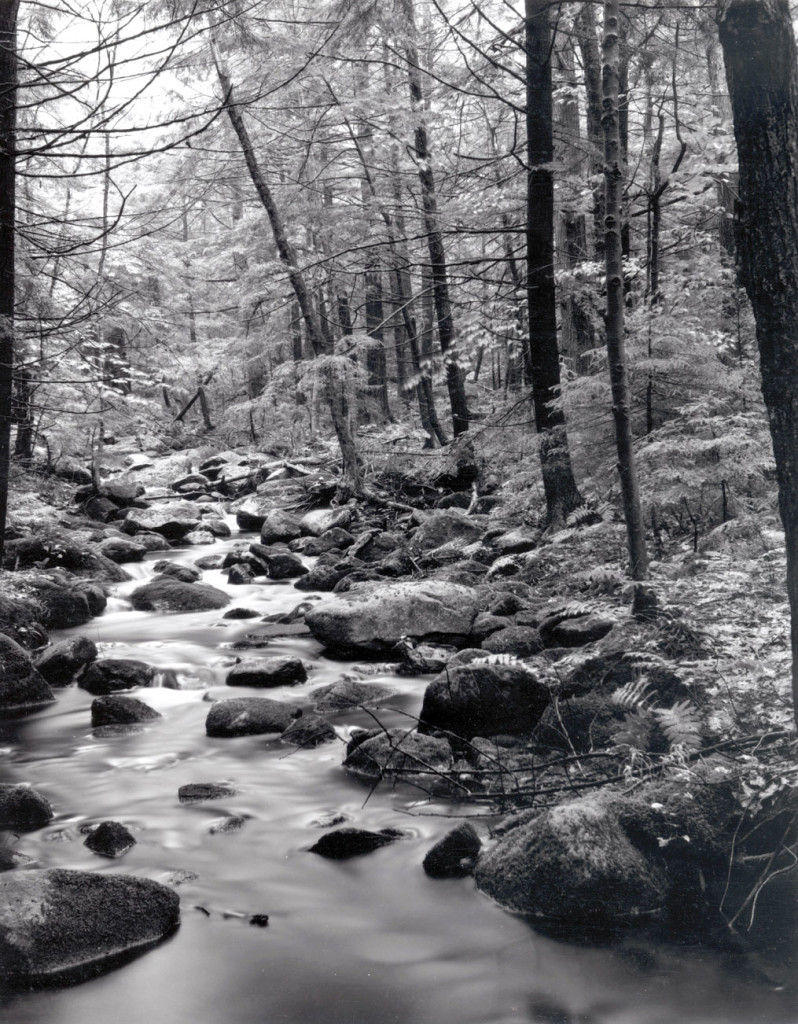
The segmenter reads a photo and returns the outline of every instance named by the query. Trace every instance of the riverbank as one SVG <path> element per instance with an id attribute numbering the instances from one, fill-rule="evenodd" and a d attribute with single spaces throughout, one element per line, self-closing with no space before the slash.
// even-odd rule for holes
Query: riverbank
<path id="1" fill-rule="evenodd" d="M 289 747 L 287 742 L 253 736 L 213 740 L 212 744 L 251 744 L 253 757 L 275 741 L 305 763 L 320 757 L 350 793 L 364 752 L 371 752 L 365 768 L 387 777 L 377 791 L 405 794 L 403 812 L 436 816 L 435 835 L 441 840 L 453 823 L 442 815 L 474 817 L 483 851 L 476 871 L 481 888 L 506 907 L 546 917 L 537 922 L 576 937 L 634 919 L 668 918 L 694 940 L 696 920 L 674 922 L 672 909 L 688 892 L 701 917 L 712 903 L 730 856 L 745 857 L 753 887 L 766 867 L 771 874 L 781 863 L 768 863 L 766 844 L 755 852 L 737 842 L 755 802 L 779 801 L 790 783 L 784 767 L 789 753 L 774 734 L 787 732 L 787 703 L 780 704 L 779 644 L 783 644 L 786 607 L 779 597 L 781 558 L 777 535 L 719 536 L 727 551 L 686 552 L 655 565 L 652 584 L 658 603 L 643 602 L 632 612 L 633 596 L 616 567 L 623 540 L 618 523 L 586 521 L 552 538 L 537 538 L 533 526 L 503 509 L 500 491 L 490 512 L 362 507 L 349 507 L 349 522 L 331 526 L 316 536 L 282 516 L 282 529 L 299 535 L 281 539 L 262 532 L 269 513 L 279 504 L 290 504 L 289 515 L 299 523 L 307 507 L 297 500 L 303 474 L 288 471 L 279 487 L 260 481 L 260 495 L 243 497 L 244 515 L 253 516 L 255 504 L 265 513 L 258 536 L 217 542 L 204 537 L 196 551 L 182 542 L 193 531 L 188 529 L 175 550 L 186 567 L 224 545 L 226 568 L 203 569 L 202 583 L 226 593 L 233 608 L 257 604 L 258 594 L 280 592 L 280 610 L 266 613 L 268 618 L 289 618 L 287 623 L 223 619 L 227 607 L 206 613 L 209 633 L 223 623 L 244 645 L 210 657 L 213 684 L 205 674 L 196 690 L 181 687 L 191 674 L 162 663 L 180 689 L 138 689 L 134 695 L 149 705 L 188 699 L 194 719 L 202 709 L 198 694 L 264 701 L 261 688 L 226 689 L 236 658 L 257 659 L 295 655 L 297 643 L 319 657 L 324 649 L 347 655 L 346 673 L 310 666 L 309 681 L 269 692 L 308 718 L 316 705 L 309 694 L 320 682 L 374 684 L 407 696 L 396 705 L 369 704 L 360 690 L 358 702 L 331 718 L 337 739 L 318 747 Z M 497 694 L 510 695 L 507 720 L 486 721 L 484 708 L 457 709 L 456 730 L 440 714 L 451 713 L 451 706 L 431 712 L 428 694 L 458 675 L 472 684 L 490 680 L 489 713 L 496 714 Z M 592 867 L 606 874 L 583 878 L 583 888 L 569 895 L 561 888 L 598 848 L 597 835 L 624 838 L 623 850 L 612 852 L 621 859 L 624 899 L 631 893 L 637 902 L 619 908 L 607 879 L 607 859 L 594 857 Z M 540 899 L 524 880 L 542 871 L 528 869 L 526 857 L 546 855 L 561 871 L 558 883 L 546 867 L 545 906 L 516 904 L 518 897 L 487 878 L 492 863 L 502 884 L 517 871 L 505 858 L 520 849 L 523 898 Z M 344 644 L 334 640 L 336 608 L 354 604 L 356 594 L 369 594 L 364 620 L 370 629 L 346 632 Z M 408 754 L 406 731 L 420 718 L 420 733 L 444 755 L 432 766 L 426 756 L 397 766 L 397 754 Z M 361 814 L 326 824 L 326 832 L 355 827 L 372 835 L 404 825 L 393 816 L 365 822 Z M 415 842 L 420 862 L 434 844 L 411 832 L 363 861 L 396 857 Z M 457 596 L 456 606 L 434 622 L 433 615 L 448 607 L 438 592 L 418 623 L 419 588 L 433 585 Z M 62 507 L 57 517 L 98 535 L 87 542 L 96 545 L 117 539 L 114 524 L 87 526 Z M 380 620 L 396 582 L 411 594 L 392 622 Z M 564 858 L 550 849 L 563 838 L 554 827 L 565 820 L 580 838 Z M 282 570 L 296 559 L 305 572 L 278 582 L 269 573 L 269 559 Z M 113 583 L 111 601 L 127 602 L 143 582 Z M 199 614 L 174 611 L 157 619 L 180 631 Z M 306 618 L 312 634 L 305 639 L 295 630 L 303 624 L 293 608 L 310 599 L 314 611 Z M 143 638 L 151 628 L 146 612 L 125 611 Z M 100 662 L 119 655 L 119 638 L 100 641 Z M 88 707 L 89 694 L 71 685 L 59 697 Z M 721 797 L 698 819 L 693 811 L 705 791 Z M 334 571 L 337 594 L 318 586 L 319 569 Z M 155 552 L 122 567 L 135 574 L 161 556 Z M 626 884 L 631 863 L 641 868 L 640 883 L 635 893 Z M 41 564 L 15 574 L 20 583 L 52 568 Z M 318 553 L 318 542 L 331 530 L 344 531 L 332 535 L 339 546 Z M 250 810 L 226 815 L 241 820 L 240 836 L 247 834 Z M 394 675 L 400 663 L 404 672 L 441 668 L 440 661 L 451 667 L 421 675 Z M 161 723 L 143 732 L 148 747 L 155 743 Z M 305 591 L 294 586 L 316 573 L 316 584 Z M 215 510 L 230 496 L 199 502 Z M 325 499 L 322 472 L 313 500 Z M 579 646 L 564 647 L 563 636 L 587 641 Z M 227 581 L 234 569 L 245 578 L 233 587 Z M 349 772 L 341 767 L 343 741 L 348 750 Z M 658 726 L 657 742 L 643 748 L 642 737 L 653 735 Z M 142 660 L 158 663 L 162 657 L 150 649 Z M 34 726 L 55 712 L 47 711 L 28 720 Z M 755 679 L 757 660 L 770 674 Z M 266 908 L 236 909 L 241 918 Z M 135 733 L 121 742 L 134 747 L 140 740 Z M 551 841 L 544 850 L 539 837 L 548 830 Z M 701 933 L 706 942 L 719 931 L 714 927 Z M 291 626 L 292 637 L 280 638 L 281 626 Z M 109 619 L 107 610 L 85 633 Z M 768 794 L 775 777 L 788 780 Z M 511 726 L 527 715 L 522 733 Z M 531 679 L 540 698 L 530 702 Z M 471 506 L 475 493 L 470 489 L 462 493 Z M 35 531 L 40 540 L 46 531 L 41 522 Z M 604 635 L 586 638 L 587 627 Z M 665 784 L 669 792 L 647 790 Z M 679 818 L 686 805 L 692 817 Z M 530 814 L 543 816 L 530 826 Z M 86 814 L 73 805 L 70 814 Z"/>

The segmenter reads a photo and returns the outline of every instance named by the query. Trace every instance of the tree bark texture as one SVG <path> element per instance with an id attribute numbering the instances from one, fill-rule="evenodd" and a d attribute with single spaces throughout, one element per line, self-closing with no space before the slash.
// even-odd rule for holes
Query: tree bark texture
<path id="1" fill-rule="evenodd" d="M 788 0 L 726 0 L 719 13 L 719 28 L 733 113 L 739 168 L 739 198 L 736 214 L 736 238 L 742 281 L 753 307 L 760 358 L 763 394 L 768 413 L 779 489 L 779 505 L 786 536 L 788 591 L 791 615 L 792 681 L 794 713 L 798 722 L 798 57 Z"/>
<path id="2" fill-rule="evenodd" d="M 550 404 L 558 395 L 560 384 L 560 362 L 557 342 L 556 301 L 554 271 L 554 218 L 552 76 L 551 60 L 552 44 L 549 5 L 542 0 L 525 0 L 527 179 L 527 286 L 530 363 L 535 422 L 540 442 L 540 455 L 546 505 L 546 525 L 555 528 L 563 525 L 569 513 L 583 503 L 573 476 L 563 412 Z"/>
<path id="3" fill-rule="evenodd" d="M 628 384 L 624 329 L 624 280 L 622 246 L 622 208 L 624 165 L 619 114 L 619 0 L 605 0 L 602 78 L 602 124 L 604 133 L 605 185 L 605 260 L 607 289 L 606 339 L 623 507 L 626 526 L 632 579 L 639 580 L 646 579 L 648 566 L 644 529 L 632 439 L 630 392 Z"/>
<path id="4" fill-rule="evenodd" d="M 260 201 L 267 213 L 278 254 L 285 268 L 304 322 L 309 342 L 315 357 L 326 353 L 326 342 L 312 298 L 273 196 L 263 173 L 242 115 L 237 105 L 229 76 L 217 65 L 217 72 L 230 122 L 239 141 L 250 176 Z M 355 440 L 350 427 L 344 381 L 334 380 L 330 368 L 324 371 L 324 392 L 341 452 L 344 490 L 357 494 L 362 493 L 364 484 L 361 466 L 358 459 Z"/>
<path id="5" fill-rule="evenodd" d="M 452 424 L 455 437 L 468 430 L 469 418 L 465 389 L 465 373 L 457 361 L 456 342 L 448 278 L 448 270 L 438 211 L 436 187 L 429 148 L 428 135 L 423 116 L 424 99 L 420 76 L 413 7 L 413 0 L 402 0 L 402 11 L 405 19 L 406 37 L 405 46 L 411 104 L 418 119 L 414 133 L 414 151 L 421 189 L 424 221 L 432 275 L 434 303 L 438 327 L 438 337 L 446 368 L 446 379 L 452 415 Z"/>
<path id="6" fill-rule="evenodd" d="M 16 109 L 18 74 L 16 50 L 16 28 L 18 0 L 6 0 L 0 4 L 0 561 L 3 554 L 8 499 L 10 456 L 10 438 L 13 409 L 14 322 L 15 308 L 16 118 Z"/>

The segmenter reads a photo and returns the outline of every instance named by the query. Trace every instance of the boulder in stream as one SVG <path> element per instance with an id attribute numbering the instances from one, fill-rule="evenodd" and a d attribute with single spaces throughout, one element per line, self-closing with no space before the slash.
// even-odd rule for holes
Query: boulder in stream
<path id="1" fill-rule="evenodd" d="M 65 686 L 72 682 L 78 673 L 97 658 L 97 645 L 87 636 L 74 636 L 59 642 L 45 649 L 36 659 L 36 667 L 39 672 L 51 686 Z"/>
<path id="2" fill-rule="evenodd" d="M 118 691 L 141 687 L 145 688 L 151 686 L 154 670 L 149 664 L 133 659 L 118 659 L 110 658 L 94 662 L 79 680 L 80 687 L 95 695 L 108 695 Z"/>
<path id="3" fill-rule="evenodd" d="M 184 583 L 189 583 L 198 582 L 201 578 L 201 569 L 195 565 L 192 566 L 170 561 L 166 559 L 161 559 L 154 563 L 153 567 L 154 573 L 162 575 L 169 576 Z"/>
<path id="4" fill-rule="evenodd" d="M 339 508 L 317 509 L 307 512 L 300 520 L 300 526 L 302 534 L 318 537 L 334 528 L 345 530 L 351 524 L 354 514 L 353 509 L 347 505 Z"/>
<path id="5" fill-rule="evenodd" d="M 217 701 L 211 707 L 206 719 L 206 734 L 212 737 L 235 737 L 273 733 L 282 733 L 293 721 L 292 706 L 267 698 L 234 698 Z"/>
<path id="6" fill-rule="evenodd" d="M 120 696 L 109 694 L 95 698 L 91 706 L 91 721 L 94 728 L 112 725 L 121 725 L 138 724 L 156 720 L 162 717 L 160 713 L 142 701 L 129 696 Z"/>
<path id="7" fill-rule="evenodd" d="M 309 851 L 330 859 L 340 860 L 363 855 L 390 844 L 401 838 L 402 834 L 396 829 L 387 829 L 376 832 L 350 827 L 344 827 L 325 834 L 314 845 L 310 847 Z"/>
<path id="8" fill-rule="evenodd" d="M 303 714 L 294 720 L 282 734 L 281 739 L 295 746 L 303 748 L 312 748 L 337 739 L 337 734 L 331 724 L 322 715 L 312 714 Z"/>
<path id="9" fill-rule="evenodd" d="M 299 518 L 283 509 L 276 508 L 268 511 L 260 528 L 261 544 L 269 545 L 282 541 L 292 540 L 299 537 L 301 532 Z"/>
<path id="10" fill-rule="evenodd" d="M 35 709 L 53 702 L 55 698 L 46 680 L 35 668 L 28 653 L 18 644 L 8 636 L 0 633 L 0 714 L 16 714 Z"/>
<path id="11" fill-rule="evenodd" d="M 0 786 L 0 828 L 27 832 L 42 828 L 52 820 L 53 812 L 49 802 L 38 792 L 25 784 L 3 783 Z M 0 966 L 3 960 L 0 956 Z"/>
<path id="12" fill-rule="evenodd" d="M 87 848 L 98 855 L 110 858 L 116 858 L 120 857 L 136 844 L 136 840 L 127 828 L 119 822 L 111 821 L 104 821 L 91 831 L 84 843 Z"/>
<path id="13" fill-rule="evenodd" d="M 301 659 L 289 656 L 278 656 L 267 658 L 251 658 L 242 660 L 231 669 L 226 678 L 226 685 L 231 686 L 245 686 L 266 688 L 297 684 L 307 680 L 307 672 Z"/>
<path id="14" fill-rule="evenodd" d="M 477 735 L 488 736 L 504 733 L 514 734 L 526 732 L 534 727 L 550 702 L 551 696 L 548 686 L 540 680 L 532 668 L 520 661 L 496 662 L 490 655 L 467 664 L 450 662 L 427 686 L 420 715 L 420 729 L 426 732 L 441 730 L 469 739 Z"/>
<path id="15" fill-rule="evenodd" d="M 369 682 L 363 682 L 346 678 L 342 678 L 333 683 L 314 689 L 311 694 L 315 709 L 320 712 L 333 713 L 352 710 L 359 707 L 368 707 L 376 705 L 395 694 L 395 690 L 384 684 Z"/>
<path id="16" fill-rule="evenodd" d="M 466 821 L 456 827 L 430 848 L 423 860 L 423 868 L 426 874 L 435 878 L 461 878 L 472 874 L 482 845 L 481 839 L 472 824 Z"/>
<path id="17" fill-rule="evenodd" d="M 362 781 L 373 783 L 383 778 L 403 779 L 429 791 L 437 790 L 454 764 L 452 748 L 447 740 L 425 735 L 412 730 L 395 728 L 387 730 L 377 730 L 349 749 L 343 766 Z"/>
<path id="18" fill-rule="evenodd" d="M 0 876 L 0 962 L 4 979 L 20 983 L 95 969 L 105 961 L 112 967 L 114 957 L 150 945 L 173 931 L 179 923 L 179 898 L 174 891 L 156 882 L 143 878 L 58 869 L 13 871 Z"/>
<path id="19" fill-rule="evenodd" d="M 141 532 L 153 532 L 161 535 L 170 541 L 180 541 L 189 533 L 200 525 L 201 518 L 198 507 L 187 501 L 174 501 L 176 502 L 161 503 L 148 509 L 128 508 L 126 516 L 121 525 L 121 530 L 130 535 L 135 535 Z"/>
<path id="20" fill-rule="evenodd" d="M 378 651 L 393 650 L 398 641 L 407 636 L 456 643 L 468 637 L 481 606 L 480 595 L 471 588 L 438 581 L 366 584 L 322 600 L 306 616 L 306 621 L 316 639 L 329 649 L 347 651 L 355 650 Z"/>
<path id="21" fill-rule="evenodd" d="M 480 858 L 476 871 L 477 886 L 502 905 L 518 913 L 567 921 L 570 925 L 616 925 L 659 910 L 665 902 L 668 890 L 667 875 L 655 861 L 644 856 L 630 840 L 619 822 L 617 809 L 599 794 L 591 794 L 544 811 L 532 820 L 511 830 L 487 853 Z"/>
<path id="22" fill-rule="evenodd" d="M 110 537 L 102 541 L 98 549 L 100 553 L 114 562 L 119 564 L 127 562 L 141 561 L 147 553 L 148 549 L 145 545 L 137 543 L 126 537 Z"/>
<path id="23" fill-rule="evenodd" d="M 185 583 L 172 576 L 162 575 L 134 590 L 130 597 L 133 608 L 137 610 L 162 612 L 167 611 L 182 612 L 220 609 L 230 603 L 230 597 L 223 591 L 208 584 L 198 583 Z"/>

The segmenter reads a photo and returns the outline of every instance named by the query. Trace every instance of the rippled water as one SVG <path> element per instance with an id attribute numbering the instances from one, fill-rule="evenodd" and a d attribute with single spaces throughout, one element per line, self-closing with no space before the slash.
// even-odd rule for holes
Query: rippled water
<path id="1" fill-rule="evenodd" d="M 91 694 L 74 687 L 59 692 L 57 704 L 43 712 L 0 727 L 0 743 L 9 781 L 29 782 L 46 795 L 57 813 L 50 827 L 10 842 L 40 865 L 128 873 L 173 883 L 181 879 L 182 923 L 175 936 L 121 968 L 76 986 L 2 997 L 0 1019 L 20 1024 L 74 1024 L 110 1020 L 117 1024 L 284 1022 L 288 1024 L 641 1024 L 783 1024 L 798 1021 L 798 1000 L 743 963 L 700 948 L 655 945 L 634 932 L 612 946 L 577 945 L 542 936 L 477 893 L 471 880 L 432 881 L 420 869 L 425 851 L 452 826 L 453 808 L 423 803 L 411 788 L 370 792 L 341 769 L 342 745 L 351 727 L 374 724 L 366 711 L 349 712 L 333 717 L 341 742 L 302 752 L 264 737 L 209 739 L 204 732 L 208 690 L 219 696 L 263 695 L 263 691 L 224 688 L 224 678 L 237 653 L 228 646 L 256 627 L 257 620 L 222 620 L 220 612 L 165 615 L 132 611 L 124 596 L 147 576 L 160 553 L 141 565 L 128 567 L 138 578 L 119 587 L 105 614 L 77 632 L 92 636 L 106 656 L 142 658 L 188 689 L 155 688 L 136 694 L 165 716 L 141 731 L 100 737 L 90 727 Z M 354 826 L 372 829 L 400 826 L 410 837 L 364 857 L 337 863 L 306 852 L 321 833 L 313 821 L 330 812 L 345 812 Z M 267 692 L 273 698 L 306 704 L 311 690 L 338 678 L 350 666 L 324 659 L 314 640 L 293 637 L 246 656 L 292 653 L 314 662 L 307 684 Z M 80 826 L 111 818 L 132 829 L 138 842 L 120 861 L 105 861 L 84 848 Z M 307 596 L 286 583 L 229 587 L 234 603 L 267 614 L 289 610 Z M 377 674 L 397 694 L 375 713 L 385 725 L 403 724 L 420 707 L 425 681 Z M 234 798 L 181 806 L 177 788 L 190 782 L 228 782 L 240 792 Z M 240 831 L 211 834 L 212 824 L 228 814 L 246 818 Z M 176 551 L 170 557 L 186 563 L 230 544 Z M 268 913 L 268 928 L 250 926 L 250 913 Z M 208 571 L 203 580 L 226 588 L 222 573 Z"/>

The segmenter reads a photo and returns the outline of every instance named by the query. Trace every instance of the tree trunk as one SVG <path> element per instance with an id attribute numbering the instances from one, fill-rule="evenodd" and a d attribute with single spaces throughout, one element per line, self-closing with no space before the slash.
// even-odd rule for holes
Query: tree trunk
<path id="1" fill-rule="evenodd" d="M 550 404 L 558 395 L 560 384 L 560 365 L 557 339 L 554 267 L 554 192 L 551 166 L 553 159 L 551 43 L 550 6 L 543 0 L 525 0 L 526 89 L 527 169 L 527 283 L 530 361 L 535 422 L 540 442 L 540 455 L 546 504 L 546 525 L 555 528 L 563 526 L 569 513 L 583 503 L 573 476 L 563 413 Z"/>
<path id="2" fill-rule="evenodd" d="M 742 282 L 752 303 L 760 356 L 763 395 L 768 411 L 779 490 L 779 507 L 786 534 L 787 580 L 791 617 L 793 711 L 798 722 L 798 172 L 798 57 L 788 0 L 728 0 L 720 7 L 719 26 L 733 113 L 739 168 L 739 200 L 736 213 L 736 236 Z"/>
<path id="3" fill-rule="evenodd" d="M 619 470 L 632 578 L 638 580 L 646 579 L 648 564 L 644 529 L 632 439 L 630 394 L 628 385 L 624 330 L 624 280 L 622 246 L 622 206 L 624 167 L 619 118 L 619 0 L 605 0 L 604 11 L 603 72 L 603 114 L 606 204 L 605 227 L 605 254 L 607 302 L 606 321 L 606 340 L 613 405 Z"/>
<path id="4" fill-rule="evenodd" d="M 16 105 L 18 76 L 16 46 L 16 27 L 18 0 L 8 0 L 0 5 L 0 562 L 3 556 L 9 484 L 10 452 L 14 351 L 15 271 Z"/>
<path id="5" fill-rule="evenodd" d="M 457 361 L 454 325 L 449 290 L 447 262 L 439 220 L 436 189 L 429 148 L 427 132 L 423 117 L 423 97 L 415 35 L 413 0 L 402 0 L 402 9 L 406 24 L 406 52 L 409 88 L 413 110 L 418 118 L 414 134 L 414 149 L 421 189 L 424 220 L 431 266 L 434 302 L 438 327 L 439 342 L 446 366 L 446 378 L 451 407 L 453 432 L 455 437 L 468 430 L 469 418 L 465 390 L 465 374 Z"/>
<path id="6" fill-rule="evenodd" d="M 320 322 L 304 277 L 299 267 L 297 255 L 289 239 L 272 194 L 256 156 L 250 137 L 234 95 L 230 79 L 217 62 L 217 73 L 222 90 L 229 119 L 239 141 L 252 182 L 269 219 L 278 254 L 285 268 L 304 321 L 309 342 L 315 356 L 324 355 L 326 345 Z M 324 370 L 324 390 L 342 456 L 343 478 L 342 491 L 361 495 L 364 487 L 362 471 L 358 458 L 354 436 L 350 428 L 344 382 L 334 379 L 330 367 Z"/>
<path id="7" fill-rule="evenodd" d="M 369 418 L 375 423 L 384 423 L 390 420 L 383 328 L 384 315 L 383 310 L 382 275 L 376 258 L 369 257 L 365 270 L 365 304 L 366 332 L 372 340 L 378 343 L 376 347 L 367 349 L 365 362 L 368 374 L 368 392 L 371 408 L 367 408 Z"/>

